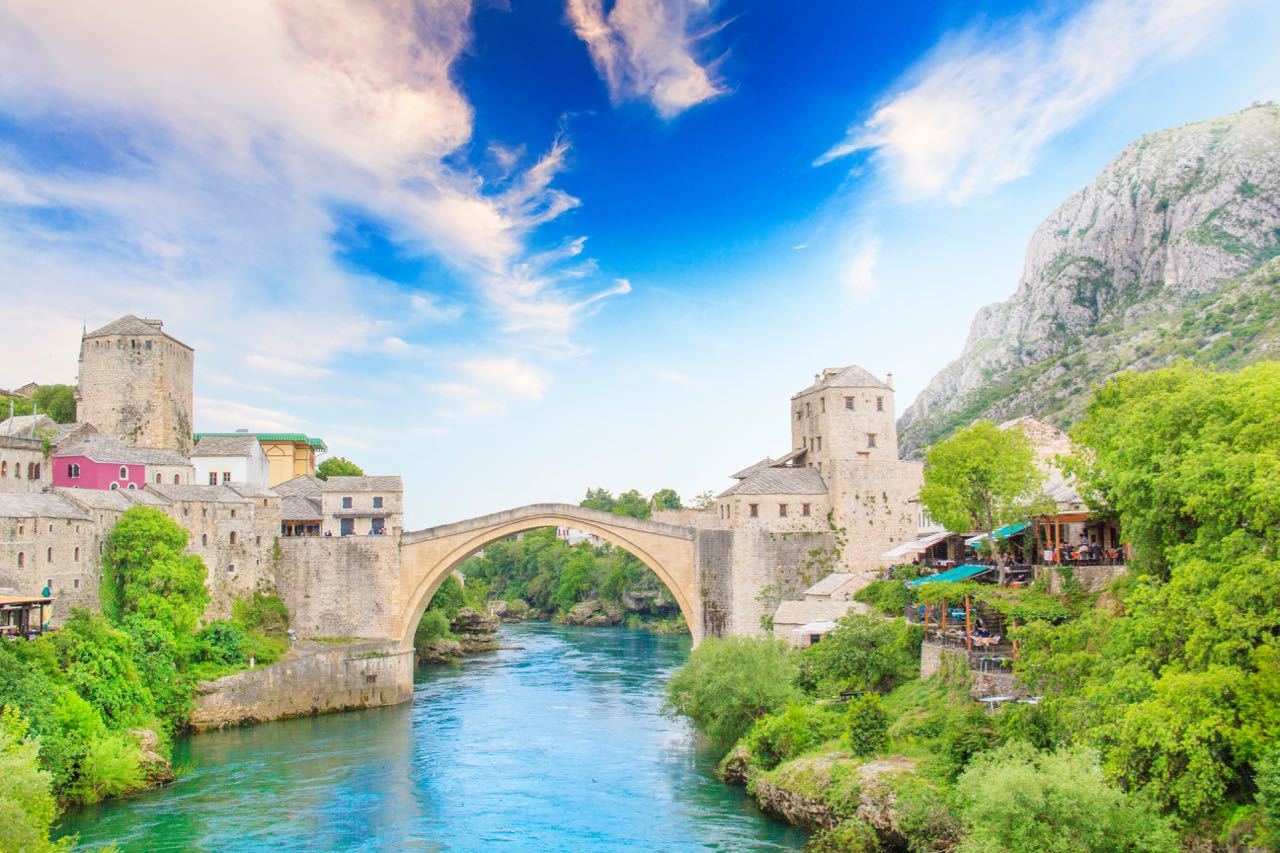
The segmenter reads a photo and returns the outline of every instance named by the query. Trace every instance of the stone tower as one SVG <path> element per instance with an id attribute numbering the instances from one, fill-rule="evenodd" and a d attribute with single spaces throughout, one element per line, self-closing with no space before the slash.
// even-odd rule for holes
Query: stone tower
<path id="1" fill-rule="evenodd" d="M 161 321 L 127 315 L 107 325 L 83 336 L 79 359 L 76 417 L 78 421 L 90 423 L 102 433 L 114 435 L 132 446 L 174 449 L 186 455 L 190 450 L 193 415 L 193 374 L 194 350 L 163 332 Z"/>
<path id="2" fill-rule="evenodd" d="M 792 397 L 792 448 L 806 450 L 805 461 L 825 476 L 829 474 L 833 460 L 898 460 L 897 436 L 894 412 L 894 394 L 890 381 L 882 381 L 861 367 L 852 365 L 844 368 L 829 368 L 816 375 L 814 384 Z"/>

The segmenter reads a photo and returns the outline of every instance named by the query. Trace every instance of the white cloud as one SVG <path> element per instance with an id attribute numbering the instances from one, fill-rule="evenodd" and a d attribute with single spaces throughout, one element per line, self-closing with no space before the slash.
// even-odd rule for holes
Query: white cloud
<path id="1" fill-rule="evenodd" d="M 658 370 L 653 375 L 658 381 L 690 388 L 700 388 L 704 387 L 702 382 L 698 380 L 679 372 L 671 370 Z"/>
<path id="2" fill-rule="evenodd" d="M 874 151 L 874 159 L 906 197 L 943 197 L 958 203 L 1023 176 L 1031 170 L 1045 144 L 1080 121 L 1102 101 L 1152 67 L 1186 55 L 1220 26 L 1227 13 L 1251 0 L 1094 0 L 1065 19 L 1021 19 L 1003 30 L 972 30 L 946 40 L 904 78 L 897 90 L 880 103 L 867 122 L 851 126 L 847 138 L 818 159 L 819 164 L 861 151 Z"/>
<path id="3" fill-rule="evenodd" d="M 194 399 L 196 420 L 204 431 L 229 431 L 242 428 L 252 431 L 283 431 L 296 430 L 301 426 L 299 420 L 286 413 L 275 410 L 253 406 L 234 401 L 211 398 L 198 395 Z"/>
<path id="4" fill-rule="evenodd" d="M 541 369 L 511 357 L 494 357 L 465 361 L 460 366 L 463 372 L 475 383 L 508 396 L 526 400 L 540 400 L 550 384 L 550 377 Z"/>
<path id="5" fill-rule="evenodd" d="M 250 355 L 245 358 L 245 363 L 253 369 L 288 377 L 313 378 L 321 378 L 332 375 L 332 370 L 272 356 Z"/>
<path id="6" fill-rule="evenodd" d="M 874 275 L 882 242 L 876 237 L 864 237 L 856 253 L 846 266 L 842 276 L 842 283 L 855 297 L 866 298 L 873 294 L 878 286 Z"/>
<path id="7" fill-rule="evenodd" d="M 606 16 L 602 0 L 567 0 L 566 14 L 576 33 L 587 45 L 596 68 L 606 82 L 615 101 L 631 98 L 647 98 L 662 117 L 670 118 L 691 107 L 723 94 L 727 89 L 716 77 L 713 63 L 700 62 L 695 55 L 699 42 L 720 28 L 711 24 L 712 0 L 617 0 Z"/>

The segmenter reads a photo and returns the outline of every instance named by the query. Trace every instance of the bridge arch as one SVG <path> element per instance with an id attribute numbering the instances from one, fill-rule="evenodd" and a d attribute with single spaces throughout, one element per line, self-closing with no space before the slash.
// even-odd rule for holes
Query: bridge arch
<path id="1" fill-rule="evenodd" d="M 662 581 L 676 600 L 696 645 L 702 636 L 701 599 L 695 586 L 695 535 L 692 528 L 639 519 L 566 504 L 536 504 L 418 531 L 406 532 L 401 536 L 401 614 L 396 625 L 402 649 L 412 649 L 414 632 L 428 604 L 444 580 L 469 557 L 495 541 L 532 529 L 562 525 L 590 533 L 634 555 Z"/>

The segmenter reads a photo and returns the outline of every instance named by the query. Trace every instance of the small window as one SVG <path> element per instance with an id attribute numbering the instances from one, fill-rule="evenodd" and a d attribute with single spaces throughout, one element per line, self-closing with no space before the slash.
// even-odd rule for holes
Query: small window
<path id="1" fill-rule="evenodd" d="M 80 549 L 78 546 L 74 548 L 73 560 L 77 562 L 80 560 Z"/>
<path id="2" fill-rule="evenodd" d="M 78 589 L 80 584 L 80 579 L 76 577 L 73 581 L 73 588 L 74 588 Z"/>
<path id="3" fill-rule="evenodd" d="M 826 410 L 825 403 L 825 397 L 820 398 L 820 412 L 824 414 Z"/>
<path id="4" fill-rule="evenodd" d="M 201 539 L 201 546 L 207 546 L 208 538 L 207 534 L 202 534 Z"/>
<path id="5" fill-rule="evenodd" d="M 109 486 L 109 490 L 118 490 L 119 486 L 117 482 L 112 482 Z"/>
<path id="6" fill-rule="evenodd" d="M 881 396 L 877 396 L 876 401 L 876 411 L 884 411 L 884 398 Z"/>
<path id="7" fill-rule="evenodd" d="M 217 485 L 217 472 L 210 472 L 208 476 L 209 485 Z"/>
<path id="8" fill-rule="evenodd" d="M 7 476 L 8 470 L 8 465 L 7 461 L 0 461 L 0 476 Z"/>
<path id="9" fill-rule="evenodd" d="M 351 497 L 342 497 L 342 508 L 347 509 L 352 508 L 353 504 Z"/>
<path id="10" fill-rule="evenodd" d="M 788 505 L 784 503 L 785 504 L 779 504 L 779 517 L 783 518 L 787 517 L 788 511 Z"/>
<path id="11" fill-rule="evenodd" d="M 257 535 L 255 538 L 255 544 L 257 545 L 261 545 L 261 535 Z"/>
<path id="12" fill-rule="evenodd" d="M 223 484 L 231 482 L 231 472 L 223 472 L 222 477 Z"/>
<path id="13" fill-rule="evenodd" d="M 176 484 L 180 484 L 180 475 L 178 474 L 174 474 L 173 479 L 173 484 L 178 485 Z"/>
<path id="14" fill-rule="evenodd" d="M 365 683 L 368 685 L 372 685 L 376 684 L 377 678 L 377 673 L 369 673 L 365 675 Z"/>
<path id="15" fill-rule="evenodd" d="M 19 552 L 17 556 L 17 568 L 24 568 L 25 564 L 25 552 Z"/>
<path id="16" fill-rule="evenodd" d="M 796 415 L 796 420 L 799 421 L 802 419 L 802 412 L 798 407 L 795 413 Z"/>
<path id="17" fill-rule="evenodd" d="M 876 434 L 872 433 L 867 433 L 867 448 L 874 448 L 877 446 L 876 441 Z"/>
<path id="18" fill-rule="evenodd" d="M 805 411 L 806 417 L 811 417 L 811 408 L 810 403 L 806 402 L 805 405 Z"/>
<path id="19" fill-rule="evenodd" d="M 202 507 L 202 517 L 207 517 L 208 511 L 207 507 Z"/>
<path id="20" fill-rule="evenodd" d="M 234 518 L 237 517 L 237 510 L 233 508 L 233 509 L 230 510 L 230 517 Z"/>
<path id="21" fill-rule="evenodd" d="M 235 573 L 236 569 L 235 564 L 231 564 L 227 566 L 227 572 L 230 573 Z"/>
<path id="22" fill-rule="evenodd" d="M 127 480 L 129 477 L 129 473 L 127 467 L 121 466 L 119 469 L 119 479 L 123 480 Z"/>
<path id="23" fill-rule="evenodd" d="M 805 517 L 809 517 L 811 514 L 811 505 L 808 503 L 802 503 L 802 515 Z"/>
<path id="24" fill-rule="evenodd" d="M 818 435 L 815 439 L 815 446 L 814 448 L 816 452 L 820 452 L 822 448 L 822 437 Z"/>
<path id="25" fill-rule="evenodd" d="M 235 545 L 237 542 L 237 536 L 236 532 L 232 531 L 229 535 L 229 541 L 231 545 Z"/>
<path id="26" fill-rule="evenodd" d="M 47 550 L 47 562 L 53 562 L 53 548 L 49 547 Z"/>
<path id="27" fill-rule="evenodd" d="M 152 341 L 149 340 L 145 342 L 145 350 L 150 351 L 152 348 Z"/>
<path id="28" fill-rule="evenodd" d="M 845 396 L 844 399 L 844 406 L 846 410 L 854 410 L 854 396 Z"/>
<path id="29" fill-rule="evenodd" d="M 162 483 L 162 473 L 157 472 L 154 477 L 154 481 L 157 485 Z"/>
<path id="30" fill-rule="evenodd" d="M 136 484 L 131 482 L 127 485 L 127 489 L 130 490 L 136 490 Z"/>
<path id="31" fill-rule="evenodd" d="M 380 495 L 372 499 L 374 508 L 383 508 L 383 499 Z"/>
<path id="32" fill-rule="evenodd" d="M 749 504 L 749 516 L 753 518 L 758 518 L 758 504 L 751 503 L 753 504 Z"/>

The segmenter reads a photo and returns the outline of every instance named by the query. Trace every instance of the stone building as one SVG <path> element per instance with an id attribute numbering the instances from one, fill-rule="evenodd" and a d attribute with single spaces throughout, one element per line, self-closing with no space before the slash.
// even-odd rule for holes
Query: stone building
<path id="1" fill-rule="evenodd" d="M 320 535 L 332 537 L 383 535 L 399 536 L 403 529 L 403 482 L 400 476 L 336 476 L 323 480 L 310 476 L 301 476 L 280 485 L 273 490 L 285 498 L 288 508 L 283 521 L 296 529 L 288 535 Z M 311 532 L 318 521 L 319 533 Z"/>
<path id="2" fill-rule="evenodd" d="M 45 458 L 43 440 L 35 438 L 10 436 L 0 432 L 0 493 L 26 492 L 30 493 L 43 491 L 52 484 L 51 470 Z"/>
<path id="3" fill-rule="evenodd" d="M 208 435 L 200 436 L 191 452 L 191 461 L 195 471 L 194 483 L 211 485 L 232 484 L 244 484 L 267 488 L 270 484 L 270 466 L 262 445 L 254 435 L 244 433 L 230 436 Z"/>
<path id="4" fill-rule="evenodd" d="M 255 438 L 261 446 L 268 465 L 267 486 L 272 488 L 300 476 L 313 476 L 317 468 L 317 455 L 328 452 L 324 440 L 299 433 L 250 433 L 246 429 L 232 433 L 200 433 L 196 435 L 197 443 L 210 438 L 242 438 L 247 435 Z"/>
<path id="5" fill-rule="evenodd" d="M 54 485 L 59 487 L 106 490 L 136 490 L 151 484 L 191 485 L 193 467 L 186 457 L 173 449 L 130 446 L 112 435 L 91 434 L 63 444 L 52 452 L 50 461 Z"/>
<path id="6" fill-rule="evenodd" d="M 194 350 L 164 332 L 161 321 L 128 315 L 83 336 L 79 359 L 77 398 L 77 420 L 92 424 L 100 432 L 115 436 L 131 446 L 170 449 L 186 454 L 190 448 L 193 422 L 193 374 Z"/>
<path id="7" fill-rule="evenodd" d="M 0 493 L 0 587 L 7 587 L 28 595 L 36 595 L 48 587 L 56 600 L 54 613 L 45 617 L 58 625 L 71 607 L 96 607 L 103 530 L 89 511 L 59 493 L 39 493 Z"/>

